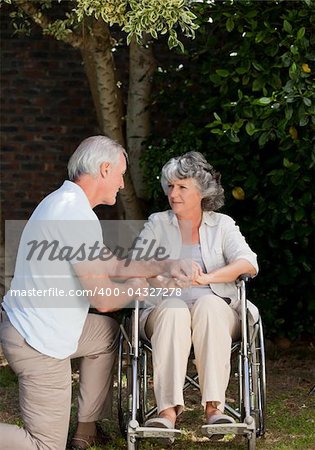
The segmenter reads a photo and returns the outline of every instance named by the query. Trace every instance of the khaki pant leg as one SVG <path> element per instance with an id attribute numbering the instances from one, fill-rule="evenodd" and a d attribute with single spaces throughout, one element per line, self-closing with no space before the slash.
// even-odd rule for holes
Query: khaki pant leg
<path id="1" fill-rule="evenodd" d="M 151 312 L 146 323 L 146 334 L 151 339 L 154 380 L 154 391 L 158 409 L 158 413 L 169 407 L 177 407 L 178 415 L 184 407 L 183 389 L 187 367 L 187 363 L 190 352 L 191 344 L 191 319 L 190 312 L 186 304 L 181 299 L 171 299 L 162 300 L 162 303 Z"/>
<path id="2" fill-rule="evenodd" d="M 104 418 L 110 414 L 112 405 L 113 383 L 113 376 L 114 366 L 117 350 L 119 331 L 119 325 L 115 320 L 107 316 L 95 314 L 88 314 L 79 342 L 77 351 L 71 358 L 82 357 L 80 364 L 80 381 L 78 401 L 79 406 L 78 413 L 78 420 L 81 422 L 92 422 Z"/>
<path id="3" fill-rule="evenodd" d="M 69 424 L 71 401 L 71 370 L 69 358 L 60 360 L 43 355 L 28 345 L 8 320 L 1 324 L 1 339 L 3 350 L 9 364 L 18 376 L 19 380 L 19 396 L 21 413 L 24 424 L 24 430 L 13 425 L 0 424 L 0 450 L 65 450 Z"/>
<path id="4" fill-rule="evenodd" d="M 230 373 L 230 369 L 231 347 L 232 339 L 236 339 L 239 335 L 240 329 L 240 321 L 236 312 L 222 299 L 214 295 L 207 295 L 199 298 L 194 305 L 191 311 L 192 319 L 192 338 L 202 397 L 202 403 L 204 407 L 208 401 L 216 402 L 219 409 L 223 412 L 225 403 L 225 392 L 228 385 Z"/>

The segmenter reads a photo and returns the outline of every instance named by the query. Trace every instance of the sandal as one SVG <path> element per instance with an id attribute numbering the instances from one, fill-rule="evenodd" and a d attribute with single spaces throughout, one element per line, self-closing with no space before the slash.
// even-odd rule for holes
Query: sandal
<path id="1" fill-rule="evenodd" d="M 209 425 L 222 424 L 226 423 L 227 424 L 231 423 L 235 423 L 235 420 L 231 417 L 227 415 L 223 414 L 213 414 L 207 417 L 207 424 Z"/>
<path id="2" fill-rule="evenodd" d="M 145 427 L 154 427 L 161 428 L 174 429 L 175 427 L 171 421 L 169 419 L 160 417 L 156 417 L 148 420 L 145 422 Z"/>
<path id="3" fill-rule="evenodd" d="M 216 441 L 221 440 L 224 438 L 225 434 L 212 434 L 211 432 L 211 428 L 206 426 L 208 426 L 222 424 L 234 424 L 235 420 L 230 416 L 223 414 L 212 414 L 207 417 L 206 422 L 207 420 L 207 425 L 203 426 L 203 434 L 204 434 L 210 439 Z"/>
<path id="4" fill-rule="evenodd" d="M 159 428 L 163 428 L 171 430 L 175 430 L 175 426 L 169 419 L 161 417 L 158 417 L 147 420 L 144 425 L 146 427 Z M 163 438 L 159 438 L 160 443 L 162 443 L 166 445 L 169 444 L 173 444 L 175 440 L 174 437 L 165 437 Z"/>

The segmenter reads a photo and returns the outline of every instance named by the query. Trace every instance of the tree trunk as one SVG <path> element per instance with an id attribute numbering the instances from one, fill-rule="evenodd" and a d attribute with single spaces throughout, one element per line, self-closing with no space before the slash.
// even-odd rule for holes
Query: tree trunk
<path id="1" fill-rule="evenodd" d="M 117 84 L 116 71 L 112 51 L 111 38 L 108 26 L 102 19 L 93 22 L 92 30 L 83 35 L 71 32 L 65 35 L 62 40 L 74 47 L 81 50 L 86 72 L 88 78 L 93 99 L 101 132 L 119 143 L 125 148 L 124 129 L 124 118 L 123 97 L 122 93 Z M 125 178 L 125 189 L 120 193 L 124 210 L 124 217 L 127 219 L 138 219 L 143 218 L 143 214 L 140 202 L 136 195 L 132 179 L 128 173 Z M 26 14 L 36 23 L 44 29 L 48 28 L 51 21 L 37 6 L 28 1 L 20 1 L 15 5 Z M 138 167 L 139 155 L 139 151 L 136 145 L 130 156 L 131 165 L 133 168 Z M 132 169 L 136 177 L 139 177 L 139 170 Z M 130 114 L 134 114 L 133 111 L 137 109 L 133 106 Z M 140 59 L 138 56 L 135 63 L 139 63 Z M 148 124 L 143 127 L 148 130 Z M 133 163 L 133 158 L 137 159 Z M 132 84 L 137 83 L 134 80 Z M 139 117 L 141 120 L 141 113 Z"/>
<path id="2" fill-rule="evenodd" d="M 128 152 L 130 156 L 130 170 L 136 193 L 138 197 L 142 198 L 146 197 L 142 171 L 140 169 L 140 157 L 142 152 L 145 147 L 147 139 L 150 133 L 150 107 L 152 78 L 155 68 L 155 62 L 151 44 L 147 35 L 143 39 L 143 45 L 139 46 L 134 37 L 130 44 L 129 77 L 128 103 L 127 106 L 127 125 L 126 132 L 128 147 Z"/>
<path id="3" fill-rule="evenodd" d="M 117 78 L 115 65 L 112 52 L 111 38 L 108 27 L 101 19 L 94 24 L 93 33 L 88 35 L 81 50 L 86 72 L 87 74 L 101 132 L 125 147 L 125 143 L 123 129 L 124 121 L 122 92 L 117 85 Z M 125 179 L 125 187 L 120 194 L 124 210 L 124 217 L 127 219 L 139 219 L 143 218 L 140 202 L 136 195 L 130 175 L 126 174 Z"/>

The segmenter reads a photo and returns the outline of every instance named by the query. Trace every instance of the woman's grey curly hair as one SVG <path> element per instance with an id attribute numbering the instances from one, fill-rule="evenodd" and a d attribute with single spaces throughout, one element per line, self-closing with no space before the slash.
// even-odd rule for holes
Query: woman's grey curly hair
<path id="1" fill-rule="evenodd" d="M 222 207 L 224 203 L 224 190 L 220 183 L 221 175 L 213 169 L 213 167 L 208 163 L 203 155 L 198 152 L 192 151 L 171 159 L 162 167 L 161 184 L 166 196 L 168 192 L 168 184 L 174 181 L 182 179 L 193 178 L 202 195 L 202 199 L 201 206 L 203 211 L 215 211 Z"/>

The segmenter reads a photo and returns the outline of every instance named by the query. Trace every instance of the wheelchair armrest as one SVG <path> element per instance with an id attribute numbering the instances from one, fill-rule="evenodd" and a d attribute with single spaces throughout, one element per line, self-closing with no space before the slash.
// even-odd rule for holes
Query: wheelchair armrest
<path id="1" fill-rule="evenodd" d="M 252 275 L 251 275 L 247 273 L 243 274 L 242 274 L 237 278 L 236 282 L 238 282 L 242 281 L 247 282 L 251 280 L 253 278 Z"/>

